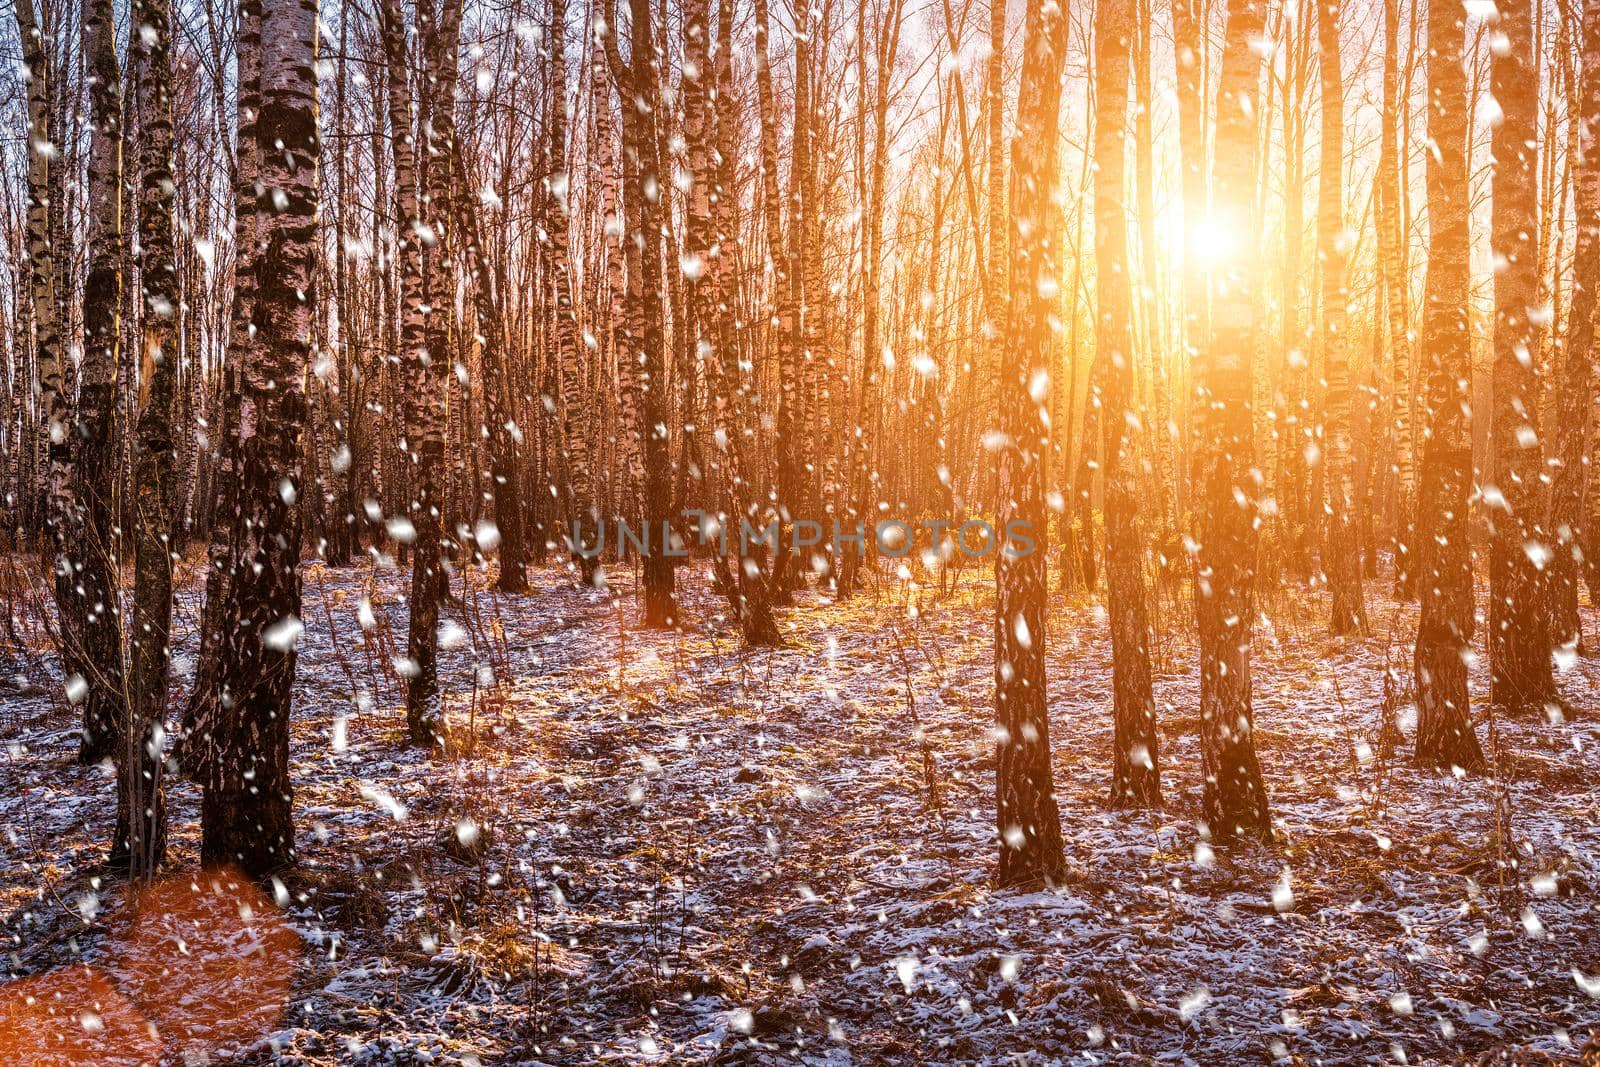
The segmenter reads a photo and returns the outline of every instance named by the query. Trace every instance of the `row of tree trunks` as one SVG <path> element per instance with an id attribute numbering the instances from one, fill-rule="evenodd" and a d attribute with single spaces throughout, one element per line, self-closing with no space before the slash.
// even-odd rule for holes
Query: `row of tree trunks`
<path id="1" fill-rule="evenodd" d="M 112 678 L 101 675 L 86 657 L 81 636 L 88 597 L 79 591 L 82 550 L 94 551 L 89 544 L 75 550 L 75 490 L 73 432 L 67 364 L 63 361 L 59 300 L 61 293 L 57 251 L 60 235 L 56 221 L 60 200 L 55 191 L 65 164 L 51 165 L 60 159 L 52 119 L 51 67 L 44 26 L 31 0 L 17 0 L 12 7 L 19 36 L 26 95 L 26 191 L 24 224 L 27 271 L 25 311 L 32 328 L 32 354 L 39 418 L 44 434 L 44 508 L 37 527 L 44 532 L 62 638 L 63 667 L 85 709 L 79 757 L 83 763 L 98 763 L 113 753 L 117 735 L 119 698 Z"/>
<path id="2" fill-rule="evenodd" d="M 893 0 L 859 42 L 859 283 L 840 299 L 821 276 L 824 223 L 837 203 L 826 14 L 797 12 L 792 156 L 785 219 L 765 0 L 756 0 L 761 212 L 773 277 L 739 291 L 738 101 L 733 93 L 733 0 L 719 0 L 714 48 L 709 0 L 687 0 L 680 96 L 668 92 L 665 16 L 649 0 L 630 0 L 629 56 L 598 26 L 590 59 L 601 195 L 600 271 L 575 267 L 585 219 L 574 215 L 568 160 L 566 0 L 552 2 L 541 125 L 538 246 L 517 269 L 539 295 L 509 322 L 507 268 L 485 246 L 466 161 L 456 142 L 462 3 L 407 9 L 386 0 L 373 232 L 393 201 L 397 270 L 384 265 L 369 320 L 399 356 L 383 430 L 402 442 L 384 490 L 412 571 L 406 704 L 412 740 L 433 747 L 442 740 L 436 642 L 448 590 L 445 529 L 480 514 L 477 431 L 482 428 L 501 552 L 501 589 L 527 589 L 524 549 L 564 527 L 581 578 L 609 490 L 596 479 L 607 422 L 592 400 L 606 388 L 605 345 L 614 344 L 623 447 L 619 512 L 639 506 L 653 544 L 644 559 L 644 624 L 677 624 L 672 558 L 663 543 L 674 506 L 710 500 L 730 541 L 716 578 L 751 645 L 780 641 L 772 607 L 813 561 L 784 552 L 771 565 L 742 545 L 740 521 L 781 516 L 786 538 L 802 508 L 843 508 L 853 521 L 893 498 L 912 464 L 887 446 L 886 429 L 921 422 L 930 455 L 944 451 L 939 393 L 927 386 L 933 418 L 886 410 L 885 396 L 910 392 L 884 357 L 910 320 L 938 334 L 942 309 L 902 298 L 939 272 L 887 253 L 891 100 L 904 8 Z M 174 140 L 169 0 L 135 0 L 128 95 L 137 102 L 137 268 L 121 242 L 122 100 L 108 0 L 87 0 L 84 60 L 92 74 L 84 350 L 72 382 L 47 59 L 30 0 L 16 6 L 29 78 L 27 359 L 39 377 L 46 543 L 51 554 L 71 694 L 86 679 L 83 757 L 119 758 L 119 828 L 113 853 L 141 876 L 161 860 L 160 729 L 166 709 L 174 559 L 180 542 L 174 483 L 187 471 L 188 375 L 203 342 L 183 308 L 199 285 L 175 193 L 183 178 Z M 309 0 L 247 0 L 240 6 L 236 296 L 215 407 L 215 513 L 201 658 L 182 754 L 203 787 L 206 857 L 265 873 L 292 860 L 287 725 L 305 531 L 353 534 L 357 479 L 342 483 L 344 519 L 324 516 L 318 434 L 345 419 L 356 453 L 359 364 L 341 203 L 336 271 L 319 270 L 314 5 Z M 1356 456 L 1344 183 L 1340 5 L 1319 3 L 1290 48 L 1290 64 L 1309 63 L 1314 31 L 1322 90 L 1317 236 L 1323 397 L 1312 373 L 1259 359 L 1261 203 L 1249 204 L 1271 138 L 1254 40 L 1267 30 L 1260 5 L 1242 2 L 1229 10 L 1217 110 L 1214 227 L 1239 236 L 1205 290 L 1197 225 L 1206 219 L 1204 107 L 1179 105 L 1186 235 L 1184 336 L 1198 354 L 1195 578 L 1207 827 L 1218 838 L 1271 839 L 1266 793 L 1252 741 L 1251 644 L 1262 502 L 1286 500 L 1290 530 L 1320 525 L 1336 634 L 1365 628 L 1357 520 L 1369 456 Z M 1507 117 L 1495 133 L 1493 470 L 1483 477 L 1491 523 L 1491 697 L 1499 709 L 1552 709 L 1554 643 L 1576 644 L 1578 576 L 1590 500 L 1581 474 L 1592 444 L 1594 274 L 1600 270 L 1600 184 L 1591 143 L 1600 106 L 1600 32 L 1585 26 L 1577 167 L 1578 276 L 1568 345 L 1557 350 L 1533 314 L 1559 270 L 1553 162 L 1539 200 L 1534 142 L 1539 122 L 1536 13 L 1525 3 L 1503 9 L 1490 87 Z M 969 180 L 970 244 L 961 251 L 990 278 L 981 315 L 959 322 L 978 361 L 1001 351 L 1001 525 L 1024 524 L 1034 547 L 997 562 L 998 823 L 1002 882 L 1052 878 L 1061 865 L 1050 769 L 1044 663 L 1047 458 L 1061 442 L 1046 413 L 1066 214 L 1053 201 L 1067 16 L 1045 0 L 1029 0 L 1012 164 L 1004 156 L 1004 4 L 992 4 L 986 109 L 990 190 L 985 235 Z M 1426 766 L 1480 771 L 1463 657 L 1471 645 L 1470 99 L 1462 14 L 1437 0 L 1429 8 L 1429 261 L 1423 331 L 1429 383 L 1424 457 L 1415 531 L 1410 523 L 1410 344 L 1406 336 L 1404 136 L 1386 115 L 1375 192 L 1380 321 L 1396 412 L 1397 570 L 1420 579 L 1417 760 Z M 1095 472 L 1104 480 L 1108 608 L 1115 657 L 1113 804 L 1125 808 L 1161 803 L 1141 525 L 1140 449 L 1163 446 L 1148 436 L 1156 366 L 1136 363 L 1142 306 L 1147 351 L 1162 334 L 1152 232 L 1150 114 L 1135 98 L 1142 302 L 1131 284 L 1127 185 L 1129 81 L 1144 89 L 1150 25 L 1131 0 L 1100 0 L 1095 23 L 1093 172 L 1098 320 L 1071 505 L 1087 550 Z M 1311 321 L 1298 307 L 1298 181 L 1286 200 L 1284 350 Z M 1204 19 L 1189 5 L 1173 11 L 1179 80 L 1199 93 Z M 776 385 L 773 493 L 744 441 L 769 428 L 749 393 Z M 325 390 L 314 411 L 313 355 L 339 330 L 347 399 Z M 134 618 L 118 620 L 120 524 L 134 539 Z M 1259 398 L 1271 374 L 1283 432 L 1264 466 Z M 134 500 L 118 499 L 118 388 L 125 399 Z M 1397 73 L 1400 18 L 1385 6 L 1386 65 Z M 475 358 L 485 382 L 449 387 L 448 369 Z M 1303 116 L 1286 111 L 1284 136 L 1297 169 Z M 613 80 L 623 107 L 620 161 L 609 128 Z M 318 317 L 319 279 L 332 277 L 338 316 Z M 690 179 L 673 174 L 679 105 Z M 1307 478 L 1304 443 L 1325 439 L 1326 462 Z M 1551 443 L 1540 439 L 1541 402 L 1560 412 Z M 542 418 L 520 380 L 546 392 L 555 418 Z M 455 305 L 462 270 L 478 341 Z M 1544 368 L 1559 366 L 1564 391 L 1544 398 Z M 519 419 L 540 423 L 523 465 Z M 829 425 L 850 426 L 842 450 L 824 442 Z M 898 224 L 909 233 L 921 202 L 909 201 Z M 849 596 L 855 571 L 847 560 L 836 591 Z M 1093 550 L 1078 565 L 1093 590 Z"/>

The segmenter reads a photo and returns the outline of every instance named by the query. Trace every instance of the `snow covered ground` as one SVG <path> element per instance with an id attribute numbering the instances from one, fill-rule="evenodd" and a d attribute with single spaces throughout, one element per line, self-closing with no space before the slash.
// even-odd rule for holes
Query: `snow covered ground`
<path id="1" fill-rule="evenodd" d="M 1572 721 L 1496 723 L 1500 783 L 1423 775 L 1409 766 L 1409 694 L 1390 694 L 1405 741 L 1392 751 L 1382 743 L 1386 656 L 1407 688 L 1414 609 L 1387 599 L 1387 581 L 1368 583 L 1372 636 L 1347 641 L 1325 637 L 1326 596 L 1300 589 L 1267 597 L 1255 649 L 1257 738 L 1279 836 L 1277 847 L 1208 848 L 1196 832 L 1200 786 L 1192 612 L 1165 594 L 1155 620 L 1165 810 L 1110 813 L 1110 650 L 1104 611 L 1090 600 L 1055 598 L 1048 637 L 1055 774 L 1072 871 L 1063 886 L 1027 893 L 993 891 L 992 575 L 970 572 L 947 598 L 887 577 L 844 605 L 806 593 L 783 617 L 787 648 L 743 653 L 701 574 L 679 572 L 688 629 L 676 635 L 633 630 L 632 574 L 611 575 L 613 597 L 541 570 L 532 596 L 494 596 L 479 575 L 446 614 L 440 672 L 453 734 L 448 757 L 408 749 L 393 659 L 405 651 L 404 571 L 307 566 L 292 756 L 301 869 L 284 881 L 299 943 L 287 1005 L 258 1036 L 190 1031 L 167 1047 L 218 1063 L 955 1062 L 1458 1063 L 1492 1052 L 1510 1062 L 1578 1061 L 1600 1022 L 1600 660 L 1564 664 Z M 0 701 L 0 916 L 9 979 L 115 955 L 119 889 L 92 883 L 115 817 L 109 771 L 76 766 L 74 720 L 25 611 L 16 627 L 33 654 L 9 653 Z M 181 779 L 170 784 L 173 865 L 197 864 L 197 790 Z M 176 709 L 192 674 L 200 582 L 189 574 L 179 604 Z"/>

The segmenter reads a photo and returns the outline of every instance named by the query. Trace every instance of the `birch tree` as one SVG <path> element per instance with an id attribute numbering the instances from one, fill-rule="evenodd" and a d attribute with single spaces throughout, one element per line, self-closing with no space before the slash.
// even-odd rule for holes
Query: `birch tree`
<path id="1" fill-rule="evenodd" d="M 1487 512 L 1491 524 L 1489 622 L 1490 699 L 1510 712 L 1539 711 L 1559 704 L 1553 678 L 1544 573 L 1552 552 L 1542 520 L 1544 448 L 1540 435 L 1539 370 L 1531 318 L 1539 312 L 1537 142 L 1540 72 L 1535 55 L 1532 0 L 1510 0 L 1500 5 L 1496 27 L 1505 44 L 1492 50 L 1490 89 L 1502 112 L 1491 143 L 1494 158 L 1491 249 L 1499 268 L 1494 275 L 1495 298 L 1492 429 L 1494 468 Z"/>
<path id="2" fill-rule="evenodd" d="M 1195 480 L 1199 529 L 1195 576 L 1195 601 L 1200 643 L 1201 748 L 1204 778 L 1203 817 L 1212 837 L 1223 841 L 1237 837 L 1272 838 L 1266 793 L 1254 744 L 1251 649 L 1256 610 L 1254 592 L 1259 543 L 1258 520 L 1259 473 L 1255 473 L 1252 395 L 1257 269 L 1251 207 L 1242 197 L 1254 187 L 1257 164 L 1256 105 L 1261 59 L 1254 43 L 1263 31 L 1261 8 L 1249 0 L 1228 10 L 1216 110 L 1216 147 L 1212 181 L 1222 225 L 1238 235 L 1238 252 L 1211 274 L 1212 339 L 1198 372 L 1201 440 L 1197 447 Z"/>
<path id="3" fill-rule="evenodd" d="M 1552 606 L 1552 643 L 1577 652 L 1583 638 L 1578 609 L 1578 589 L 1584 561 L 1594 565 L 1596 527 L 1590 522 L 1591 502 L 1600 498 L 1600 491 L 1591 483 L 1594 467 L 1587 451 L 1593 446 L 1596 375 L 1595 297 L 1600 289 L 1600 2 L 1589 0 L 1583 6 L 1578 99 L 1568 103 L 1579 111 L 1576 151 L 1575 204 L 1576 241 L 1568 335 L 1561 372 L 1548 524 L 1547 529 L 1554 540 L 1550 582 Z M 1591 598 L 1598 596 L 1591 583 Z"/>
<path id="4" fill-rule="evenodd" d="M 202 780 L 202 862 L 232 864 L 257 877 L 292 863 L 295 856 L 288 761 L 289 726 L 301 608 L 300 548 L 301 434 L 306 411 L 302 382 L 311 362 L 316 303 L 316 77 L 316 10 L 314 0 L 262 0 L 260 32 L 260 107 L 256 122 L 261 193 L 254 206 L 258 236 L 253 317 L 259 331 L 240 369 L 238 527 L 234 534 L 236 568 L 219 614 L 220 650 L 217 683 L 223 696 L 212 737 L 214 752 Z"/>
<path id="5" fill-rule="evenodd" d="M 162 791 L 161 724 L 166 711 L 173 587 L 174 532 L 172 528 L 173 410 L 179 345 L 177 319 L 180 296 L 174 237 L 173 118 L 170 50 L 172 19 L 167 0 L 139 0 L 133 7 L 135 29 L 131 51 L 139 92 L 140 138 L 140 247 L 142 254 L 142 362 L 147 383 L 146 400 L 135 430 L 135 599 L 130 641 L 129 707 L 119 779 L 119 813 L 126 819 L 130 875 L 145 878 L 160 863 L 164 850 L 165 817 Z"/>
<path id="6" fill-rule="evenodd" d="M 1420 474 L 1415 541 L 1421 609 L 1413 661 L 1418 712 L 1416 759 L 1424 767 L 1475 772 L 1484 768 L 1483 755 L 1471 725 L 1465 656 L 1474 635 L 1474 615 L 1467 501 L 1472 479 L 1470 386 L 1471 372 L 1467 312 L 1470 244 L 1466 150 L 1470 115 L 1462 60 L 1465 37 L 1463 8 L 1450 0 L 1428 0 L 1428 136 L 1434 147 L 1427 161 L 1429 244 L 1421 349 L 1427 359 L 1429 424 Z"/>
<path id="7" fill-rule="evenodd" d="M 82 650 L 84 667 L 90 672 L 85 724 L 122 723 L 124 713 L 123 634 L 120 601 L 118 526 L 115 505 L 120 445 L 119 388 L 122 282 L 122 78 L 117 54 L 114 16 L 111 0 L 89 0 L 83 14 L 84 49 L 89 76 L 90 147 L 87 180 L 89 265 L 83 288 L 82 321 L 84 339 L 72 456 L 73 493 L 78 524 L 76 561 L 83 608 Z"/>
<path id="8" fill-rule="evenodd" d="M 1352 438 L 1352 390 L 1347 329 L 1349 296 L 1346 285 L 1346 231 L 1344 223 L 1344 80 L 1340 65 L 1340 0 L 1316 0 L 1321 98 L 1321 139 L 1319 177 L 1318 236 L 1321 278 L 1323 364 L 1326 386 L 1324 429 L 1326 453 L 1325 470 L 1331 512 L 1325 546 L 1325 568 L 1332 597 L 1330 629 L 1335 634 L 1345 634 L 1365 627 Z"/>
<path id="9" fill-rule="evenodd" d="M 1125 185 L 1130 38 L 1134 30 L 1132 0 L 1098 0 L 1095 23 L 1095 255 L 1099 319 L 1096 357 L 1104 360 L 1102 403 L 1107 410 L 1102 422 L 1104 466 L 1107 594 L 1113 654 L 1114 736 L 1112 806 L 1149 807 L 1160 805 L 1158 746 L 1149 659 L 1150 632 L 1146 606 L 1132 427 L 1139 421 L 1134 405 L 1131 289 Z"/>
<path id="10" fill-rule="evenodd" d="M 1053 3 L 1028 0 L 1024 25 L 1024 50 L 1009 187 L 1011 259 L 1007 365 L 999 378 L 1001 431 L 1007 439 L 1000 457 L 1000 530 L 1021 522 L 1032 541 L 1025 552 L 997 551 L 995 636 L 997 743 L 996 799 L 1000 854 L 997 880 L 1001 885 L 1047 881 L 1059 875 L 1064 863 L 1059 811 L 1054 793 L 1045 680 L 1047 560 L 1043 476 L 1049 445 L 1038 413 L 1048 392 L 1048 362 L 1052 346 L 1050 301 L 1044 294 L 1055 269 L 1045 221 L 1058 171 L 1056 137 L 1068 26 L 1065 10 Z"/>

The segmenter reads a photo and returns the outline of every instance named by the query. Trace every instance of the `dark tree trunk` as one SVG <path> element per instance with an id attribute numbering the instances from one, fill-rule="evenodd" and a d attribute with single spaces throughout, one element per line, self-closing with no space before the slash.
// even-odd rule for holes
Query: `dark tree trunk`
<path id="1" fill-rule="evenodd" d="M 767 0 L 754 0 L 756 81 L 759 112 L 761 196 L 767 253 L 774 274 L 767 341 L 777 367 L 778 395 L 773 446 L 775 454 L 777 505 L 782 517 L 800 479 L 798 453 L 794 447 L 797 365 L 794 295 L 791 279 L 796 266 L 791 260 L 782 225 L 782 202 L 780 196 L 776 104 L 771 75 Z M 784 605 L 791 600 L 787 576 L 789 565 L 787 553 L 778 552 L 772 562 L 770 601 Z"/>
<path id="2" fill-rule="evenodd" d="M 1116 807 L 1150 807 L 1160 805 L 1158 742 L 1149 657 L 1150 634 L 1142 569 L 1142 535 L 1138 515 L 1134 444 L 1129 417 L 1133 412 L 1132 302 L 1127 243 L 1128 220 L 1124 201 L 1130 37 L 1134 29 L 1132 0 L 1098 0 L 1095 24 L 1095 252 L 1099 313 L 1097 352 L 1105 355 L 1102 431 L 1104 463 L 1107 595 L 1113 654 L 1114 724 L 1114 776 L 1110 803 Z"/>
<path id="3" fill-rule="evenodd" d="M 1539 711 L 1559 701 L 1554 684 L 1544 573 L 1549 537 L 1542 524 L 1544 449 L 1539 434 L 1540 388 L 1529 311 L 1539 304 L 1538 199 L 1535 177 L 1539 99 L 1539 70 L 1535 56 L 1531 0 L 1505 0 L 1495 29 L 1506 36 L 1507 47 L 1493 50 L 1490 90 L 1505 114 L 1493 135 L 1492 251 L 1505 265 L 1494 273 L 1495 308 L 1492 433 L 1494 464 L 1491 480 L 1501 499 L 1485 509 L 1492 528 L 1490 552 L 1489 653 L 1492 703 L 1510 712 Z"/>
<path id="4" fill-rule="evenodd" d="M 1427 361 L 1431 429 L 1424 447 L 1418 496 L 1415 557 L 1421 606 L 1414 663 L 1418 713 L 1416 756 L 1422 767 L 1481 771 L 1485 762 L 1470 721 L 1465 655 L 1475 632 L 1467 497 L 1472 483 L 1472 441 L 1468 390 L 1471 376 L 1467 315 L 1470 239 L 1466 152 L 1469 115 L 1463 68 L 1464 13 L 1454 0 L 1429 0 L 1428 135 L 1435 148 L 1427 157 L 1427 188 L 1430 242 L 1421 347 Z"/>
<path id="5" fill-rule="evenodd" d="M 1317 29 L 1320 57 L 1322 122 L 1319 179 L 1318 236 L 1322 275 L 1322 342 L 1326 388 L 1324 430 L 1326 455 L 1325 470 L 1331 509 L 1324 553 L 1324 567 L 1332 595 L 1330 631 L 1339 635 L 1366 629 L 1366 616 L 1363 596 L 1352 436 L 1352 398 L 1349 348 L 1343 214 L 1343 79 L 1340 67 L 1339 0 L 1317 0 Z"/>
<path id="6" fill-rule="evenodd" d="M 215 721 L 220 712 L 224 609 L 231 599 L 231 585 L 240 565 L 238 534 L 244 528 L 240 492 L 241 455 L 240 432 L 241 398 L 241 366 L 247 364 L 257 343 L 255 309 L 256 265 L 261 243 L 257 187 L 260 170 L 259 136 L 261 0 L 241 0 L 238 13 L 237 70 L 237 145 L 232 178 L 236 205 L 234 285 L 229 321 L 228 357 L 224 364 L 217 408 L 215 495 L 210 507 L 210 537 L 205 593 L 200 620 L 200 650 L 194 682 L 177 745 L 177 759 L 186 772 L 197 781 L 205 781 L 215 749 Z"/>
<path id="7" fill-rule="evenodd" d="M 774 647 L 783 643 L 769 598 L 769 576 L 763 565 L 764 559 L 743 542 L 741 523 L 748 519 L 754 525 L 757 519 L 745 439 L 750 409 L 740 361 L 740 326 L 735 308 L 739 251 L 737 165 L 738 101 L 733 82 L 733 0 L 719 0 L 718 42 L 714 60 L 716 95 L 714 111 L 717 164 L 713 213 L 717 252 L 711 266 L 712 294 L 707 303 L 715 315 L 716 359 L 710 361 L 716 426 L 713 438 L 722 456 L 720 517 L 728 547 L 719 559 L 719 580 L 748 647 Z"/>
<path id="8" fill-rule="evenodd" d="M 1010 439 L 1000 455 L 1001 543 L 1014 528 L 1032 540 L 1026 551 L 996 550 L 996 615 L 997 817 L 1000 845 L 997 881 L 1005 885 L 1051 880 L 1061 872 L 1064 859 L 1059 813 L 1053 787 L 1045 672 L 1047 553 L 1043 480 L 1048 444 L 1038 417 L 1039 403 L 1031 394 L 1050 360 L 1052 302 L 1041 293 L 1040 280 L 1055 273 L 1046 223 L 1057 175 L 1056 133 L 1069 22 L 1063 9 L 1052 3 L 1029 0 L 1026 16 L 1024 54 L 1011 172 L 1009 365 L 1000 376 L 1002 426 Z"/>
<path id="9" fill-rule="evenodd" d="M 545 225 L 548 260 L 555 303 L 558 414 L 565 479 L 565 528 L 570 556 L 584 583 L 593 582 L 598 557 L 599 512 L 595 504 L 591 468 L 593 461 L 586 414 L 585 360 L 575 306 L 569 243 L 571 202 L 567 173 L 565 28 L 566 0 L 553 0 L 548 49 L 551 67 L 552 102 L 549 109 L 547 155 L 549 171 L 545 193 Z"/>
<path id="10" fill-rule="evenodd" d="M 506 365 L 505 352 L 506 337 L 502 315 L 502 292 L 497 288 L 495 275 L 485 257 L 477 213 L 463 177 L 458 177 L 455 189 L 457 226 L 467 245 L 468 264 L 472 275 L 472 293 L 482 339 L 480 362 L 485 407 L 484 424 L 487 431 L 490 493 L 498 543 L 499 568 L 496 589 L 509 594 L 527 593 L 529 589 L 526 572 L 527 549 L 521 488 L 522 472 L 517 438 L 514 396 Z"/>
<path id="11" fill-rule="evenodd" d="M 316 19 L 315 0 L 264 0 L 261 10 L 259 145 L 260 183 L 265 193 L 255 205 L 260 242 L 255 295 L 256 339 L 240 372 L 238 527 L 234 533 L 236 567 L 220 615 L 217 684 L 222 695 L 213 733 L 214 753 L 202 782 L 202 862 L 233 865 L 258 878 L 295 861 L 288 761 L 289 719 L 296 662 L 295 641 L 301 629 L 300 512 L 294 503 L 302 487 L 300 437 L 306 410 L 301 384 L 309 365 L 316 308 L 316 80 L 314 70 Z"/>
<path id="12" fill-rule="evenodd" d="M 446 510 L 448 421 L 445 392 L 453 359 L 454 283 L 447 243 L 452 161 L 456 149 L 454 120 L 461 0 L 445 0 L 439 20 L 429 23 L 420 52 L 426 73 L 421 88 L 430 94 L 423 112 L 422 139 L 428 154 L 419 180 L 427 195 L 421 210 L 432 239 L 421 240 L 421 330 L 423 346 L 410 366 L 408 398 L 415 397 L 405 429 L 415 462 L 412 575 L 408 639 L 407 720 L 411 743 L 428 747 L 439 744 L 444 729 L 436 669 L 440 603 L 449 593 L 442 549 Z"/>
<path id="13" fill-rule="evenodd" d="M 131 876 L 148 877 L 164 856 L 165 822 L 159 728 L 166 713 L 172 606 L 172 517 L 173 413 L 178 343 L 179 279 L 174 245 L 173 126 L 170 50 L 172 19 L 167 0 L 139 0 L 132 9 L 141 31 L 131 49 L 140 99 L 140 239 L 143 291 L 142 341 L 146 370 L 146 402 L 135 433 L 135 600 L 130 642 L 129 712 L 124 731 L 122 761 L 118 775 L 119 841 L 126 841 Z"/>
<path id="14" fill-rule="evenodd" d="M 645 522 L 659 542 L 644 560 L 645 606 L 643 621 L 646 627 L 669 628 L 677 624 L 673 562 L 660 545 L 670 518 L 671 496 L 669 441 L 664 430 L 670 420 L 670 391 L 666 365 L 661 244 L 662 219 L 659 202 L 643 191 L 661 183 L 662 163 L 658 155 L 657 114 L 659 73 L 654 50 L 637 44 L 632 53 L 633 87 L 636 97 L 638 184 L 628 193 L 640 201 L 642 242 L 642 329 L 636 336 L 643 346 L 644 502 Z M 631 0 L 634 42 L 652 41 L 649 0 Z"/>
<path id="15" fill-rule="evenodd" d="M 1201 681 L 1201 735 L 1204 779 L 1203 816 L 1211 835 L 1220 841 L 1244 836 L 1270 841 L 1272 834 L 1265 789 L 1253 741 L 1251 657 L 1258 544 L 1252 398 L 1256 287 L 1254 215 L 1245 196 L 1254 187 L 1257 165 L 1255 101 L 1261 59 L 1254 46 L 1263 29 L 1261 9 L 1249 0 L 1228 11 L 1217 111 L 1214 183 L 1220 224 L 1238 233 L 1241 254 L 1212 271 L 1213 338 L 1198 375 L 1203 439 L 1196 459 L 1199 527 L 1195 601 L 1200 641 Z"/>
<path id="16" fill-rule="evenodd" d="M 119 545 L 114 503 L 119 471 L 120 433 L 117 390 L 120 354 L 122 153 L 123 147 L 121 80 L 116 51 L 114 21 L 111 0 L 92 0 L 84 9 L 84 36 L 90 77 L 90 159 L 88 171 L 89 267 L 84 286 L 82 312 L 84 343 L 74 444 L 73 493 L 79 513 L 76 560 L 84 607 L 82 637 L 83 662 L 90 670 L 85 724 L 122 723 L 125 715 Z M 97 755 L 92 745 L 86 755 Z"/>
<path id="17" fill-rule="evenodd" d="M 1548 529 L 1556 538 L 1549 579 L 1552 608 L 1552 642 L 1576 650 L 1582 646 L 1582 626 L 1577 607 L 1582 565 L 1596 565 L 1589 502 L 1600 494 L 1590 482 L 1595 478 L 1593 464 L 1584 469 L 1593 429 L 1596 352 L 1595 327 L 1597 289 L 1600 285 L 1600 0 L 1586 0 L 1582 27 L 1580 100 L 1570 106 L 1580 107 L 1575 206 L 1577 231 L 1571 312 L 1557 407 L 1557 464 L 1552 471 Z M 1591 571 L 1590 596 L 1600 603 Z"/>
<path id="18" fill-rule="evenodd" d="M 1405 235 L 1401 209 L 1401 180 L 1409 175 L 1408 161 L 1400 159 L 1398 129 L 1402 104 L 1399 100 L 1399 0 L 1384 0 L 1385 52 L 1384 56 L 1380 148 L 1375 198 L 1383 303 L 1386 318 L 1381 328 L 1386 334 L 1392 355 L 1389 402 L 1393 418 L 1395 530 L 1395 576 L 1397 592 L 1406 599 L 1415 595 L 1415 503 L 1416 489 L 1414 431 L 1417 402 L 1414 394 L 1409 326 L 1409 285 L 1403 252 Z"/>

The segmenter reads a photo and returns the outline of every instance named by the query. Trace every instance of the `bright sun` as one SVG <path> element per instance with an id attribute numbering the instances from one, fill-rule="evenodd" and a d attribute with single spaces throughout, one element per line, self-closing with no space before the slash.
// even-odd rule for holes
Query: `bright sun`
<path id="1" fill-rule="evenodd" d="M 1192 226 L 1192 246 L 1202 263 L 1212 265 L 1228 260 L 1237 252 L 1238 238 L 1236 229 L 1214 215 L 1207 214 L 1197 219 Z"/>

